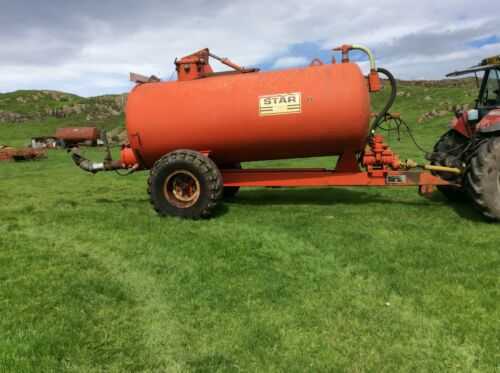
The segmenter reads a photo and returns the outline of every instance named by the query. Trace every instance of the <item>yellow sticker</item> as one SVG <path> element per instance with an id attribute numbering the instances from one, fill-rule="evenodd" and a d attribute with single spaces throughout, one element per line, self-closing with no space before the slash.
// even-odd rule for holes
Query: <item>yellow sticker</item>
<path id="1" fill-rule="evenodd" d="M 300 91 L 295 93 L 284 93 L 271 95 L 261 96 L 259 98 L 259 112 L 260 116 L 267 116 L 288 114 L 301 113 L 301 95 Z"/>

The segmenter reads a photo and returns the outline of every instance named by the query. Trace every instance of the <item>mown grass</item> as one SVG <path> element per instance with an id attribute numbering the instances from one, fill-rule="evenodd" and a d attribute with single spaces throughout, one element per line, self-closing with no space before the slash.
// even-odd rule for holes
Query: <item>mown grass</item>
<path id="1" fill-rule="evenodd" d="M 469 205 L 451 205 L 438 194 L 429 199 L 418 196 L 415 189 L 378 189 L 360 188 L 243 190 L 236 199 L 219 206 L 214 219 L 195 222 L 157 216 L 148 204 L 145 172 L 122 178 L 111 173 L 92 176 L 76 169 L 63 151 L 50 151 L 48 160 L 30 163 L 0 163 L 0 371 L 256 371 L 378 371 L 444 371 L 483 372 L 500 370 L 500 225 L 485 223 Z M 422 98 L 423 87 L 408 87 L 420 103 L 411 103 L 411 97 L 398 100 L 398 109 L 412 122 L 432 104 Z M 421 144 L 429 149 L 446 127 L 447 117 L 413 127 Z M 0 127 L 0 142 L 21 143 L 28 133 L 42 129 L 33 124 Z M 332 166 L 332 158 L 272 162 L 276 165 L 311 166 Z M 413 158 L 421 157 L 406 137 L 400 145 L 390 136 L 395 148 Z M 453 89 L 445 88 L 434 95 L 453 96 Z M 98 159 L 101 153 L 92 149 L 88 154 Z M 58 123 L 45 123 L 47 130 Z"/>

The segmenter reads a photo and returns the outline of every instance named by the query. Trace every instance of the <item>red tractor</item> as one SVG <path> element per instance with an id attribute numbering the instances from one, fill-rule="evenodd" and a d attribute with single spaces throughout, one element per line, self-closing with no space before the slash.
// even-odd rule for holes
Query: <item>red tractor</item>
<path id="1" fill-rule="evenodd" d="M 484 59 L 478 66 L 461 71 L 450 73 L 446 77 L 456 77 L 474 73 L 480 85 L 479 95 L 476 101 L 475 108 L 466 112 L 458 111 L 449 131 L 444 134 L 435 146 L 434 153 L 430 155 L 430 160 L 433 164 L 449 167 L 455 167 L 463 170 L 463 174 L 440 173 L 440 177 L 449 181 L 455 185 L 438 186 L 439 190 L 449 199 L 456 201 L 470 198 L 483 215 L 490 219 L 500 219 L 500 56 Z"/>

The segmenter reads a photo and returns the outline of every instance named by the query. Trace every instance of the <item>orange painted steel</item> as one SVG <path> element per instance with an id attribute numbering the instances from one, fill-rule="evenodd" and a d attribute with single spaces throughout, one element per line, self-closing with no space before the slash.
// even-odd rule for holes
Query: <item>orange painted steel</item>
<path id="1" fill-rule="evenodd" d="M 398 157 L 385 143 L 381 135 L 370 136 L 370 93 L 381 89 L 380 81 L 371 52 L 364 47 L 346 45 L 339 48 L 342 52 L 342 64 L 324 64 L 314 60 L 309 67 L 267 72 L 244 68 L 228 60 L 211 54 L 207 48 L 175 61 L 178 81 L 163 82 L 141 76 L 127 100 L 126 116 L 129 144 L 122 148 L 121 167 L 151 168 L 158 159 L 172 151 L 182 149 L 196 150 L 213 159 L 219 165 L 225 187 L 313 187 L 342 186 L 418 186 L 424 191 L 435 185 L 450 185 L 445 181 L 429 172 L 401 170 L 403 164 Z M 226 169 L 224 166 L 254 161 L 322 156 L 339 155 L 336 169 Z M 357 65 L 350 62 L 348 54 L 353 49 L 364 50 L 370 58 L 371 70 L 366 78 Z M 212 56 L 236 71 L 215 74 L 208 62 Z"/>
<path id="2" fill-rule="evenodd" d="M 126 146 L 123 146 L 121 152 L 120 158 L 121 164 L 126 165 L 128 165 L 128 167 L 133 167 L 136 163 L 137 165 L 137 159 L 133 151 L 130 147 Z"/>
<path id="3" fill-rule="evenodd" d="M 279 71 L 242 73 L 214 75 L 191 80 L 140 84 L 133 89 L 128 98 L 126 109 L 126 123 L 131 148 L 143 168 L 149 168 L 162 156 L 176 149 L 190 149 L 209 153 L 211 158 L 220 165 L 252 161 L 334 155 L 359 152 L 365 145 L 369 130 L 370 102 L 368 83 L 357 64 L 348 62 L 340 64 L 327 64 Z M 291 105 L 292 110 L 283 114 L 269 115 L 269 109 L 258 108 L 262 96 L 300 93 L 300 105 Z"/>
<path id="4" fill-rule="evenodd" d="M 339 186 L 408 186 L 433 185 L 450 185 L 448 182 L 427 172 L 413 171 L 388 171 L 385 175 L 375 176 L 367 172 L 339 172 L 334 170 L 324 169 L 247 169 L 243 170 L 221 170 L 224 182 L 224 186 L 228 187 L 232 186 L 247 187 L 316 187 Z"/>

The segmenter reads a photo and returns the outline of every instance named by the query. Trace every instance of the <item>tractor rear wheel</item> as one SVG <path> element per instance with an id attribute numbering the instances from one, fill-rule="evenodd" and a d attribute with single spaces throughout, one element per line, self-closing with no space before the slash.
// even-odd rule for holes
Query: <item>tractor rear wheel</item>
<path id="1" fill-rule="evenodd" d="M 492 138 L 483 142 L 478 148 L 471 158 L 469 170 L 467 174 L 467 189 L 475 205 L 486 218 L 497 221 L 500 220 L 500 138 Z"/>
<path id="2" fill-rule="evenodd" d="M 148 182 L 148 191 L 152 205 L 159 215 L 163 216 L 168 215 L 191 219 L 208 218 L 221 199 L 223 187 L 222 177 L 218 168 L 211 159 L 198 152 L 190 150 L 178 150 L 167 154 L 158 160 L 151 170 Z"/>
<path id="3" fill-rule="evenodd" d="M 459 155 L 467 144 L 469 139 L 454 130 L 450 130 L 441 137 L 434 147 L 434 156 L 431 164 L 448 167 L 461 167 Z M 449 200 L 453 202 L 462 202 L 468 200 L 468 194 L 464 187 L 460 187 L 449 185 L 442 185 L 437 187 L 440 192 Z M 445 180 L 452 182 L 456 182 L 461 183 L 461 180 L 457 180 L 457 175 L 449 173 L 439 173 L 438 175 Z"/>

